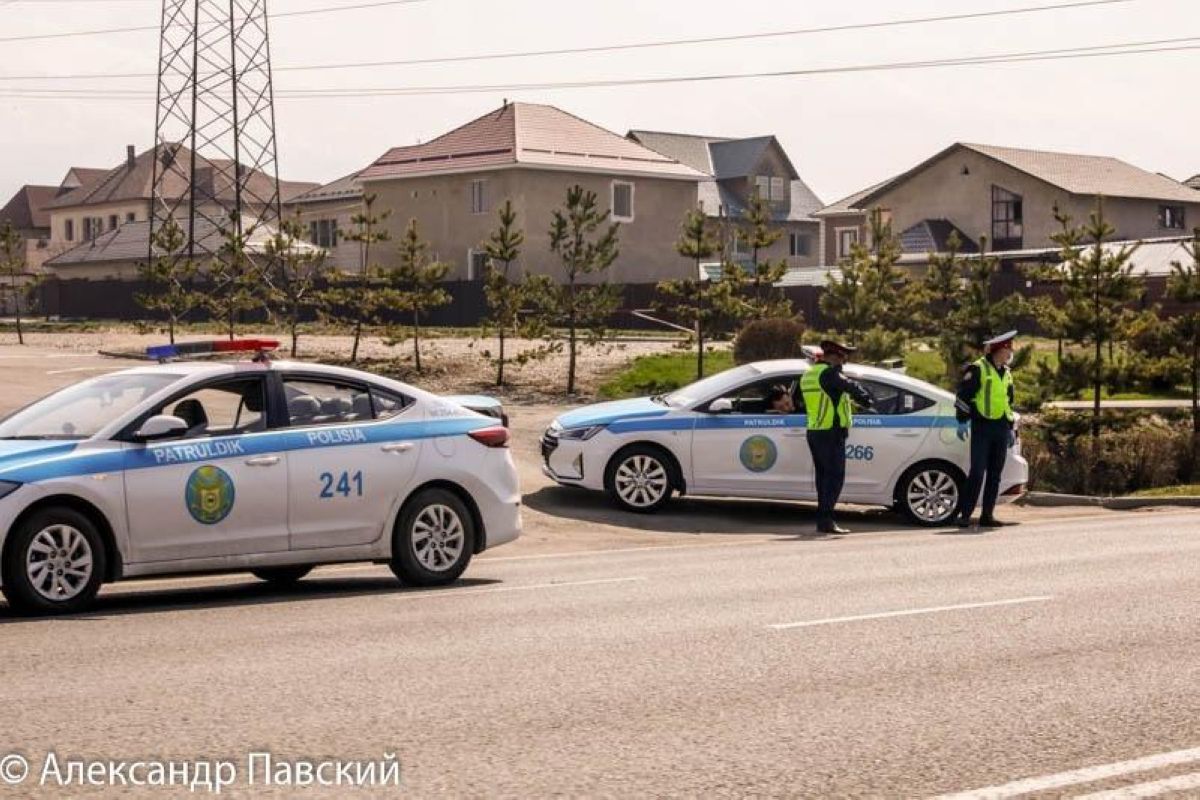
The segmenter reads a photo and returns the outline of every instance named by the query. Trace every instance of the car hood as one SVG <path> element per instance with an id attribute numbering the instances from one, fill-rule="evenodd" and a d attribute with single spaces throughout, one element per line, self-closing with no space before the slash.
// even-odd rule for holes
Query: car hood
<path id="1" fill-rule="evenodd" d="M 633 418 L 644 418 L 661 416 L 668 413 L 671 409 L 646 397 L 601 403 L 582 407 L 559 416 L 556 421 L 565 429 L 585 427 L 595 425 L 606 425 L 618 421 Z"/>
<path id="2" fill-rule="evenodd" d="M 10 468 L 21 466 L 41 459 L 64 455 L 74 450 L 77 446 L 77 442 L 69 442 L 49 440 L 0 440 L 0 477 Z"/>

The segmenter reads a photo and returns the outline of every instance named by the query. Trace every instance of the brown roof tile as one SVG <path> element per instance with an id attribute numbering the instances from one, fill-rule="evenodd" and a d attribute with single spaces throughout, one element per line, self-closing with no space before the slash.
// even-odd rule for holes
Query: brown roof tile
<path id="1" fill-rule="evenodd" d="M 50 220 L 47 208 L 59 188 L 54 186 L 25 185 L 0 210 L 0 225 L 7 221 L 18 229 L 50 228 Z"/>

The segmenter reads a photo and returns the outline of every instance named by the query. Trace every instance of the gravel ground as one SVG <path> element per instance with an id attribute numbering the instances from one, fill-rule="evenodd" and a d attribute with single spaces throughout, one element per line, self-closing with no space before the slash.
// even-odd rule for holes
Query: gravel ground
<path id="1" fill-rule="evenodd" d="M 510 364 L 506 369 L 506 390 L 497 393 L 493 384 L 494 368 L 489 363 L 488 352 L 496 350 L 495 338 L 439 337 L 422 340 L 421 350 L 424 373 L 418 377 L 413 367 L 412 343 L 409 339 L 389 347 L 381 336 L 365 337 L 360 348 L 360 367 L 409 381 L 431 391 L 460 393 L 484 391 L 504 396 L 507 400 L 528 402 L 563 398 L 566 384 L 567 353 L 554 353 L 521 366 Z M 590 399 L 607 376 L 636 356 L 671 351 L 674 343 L 666 339 L 624 339 L 579 349 L 577 398 Z M 167 340 L 161 333 L 139 334 L 126 328 L 100 332 L 70 333 L 29 333 L 24 336 L 28 346 L 88 354 L 98 352 L 136 353 Z M 300 359 L 347 363 L 352 344 L 351 336 L 304 335 L 300 337 Z M 506 348 L 509 354 L 536 347 L 540 343 L 528 340 L 510 340 Z M 244 330 L 240 337 L 284 338 L 276 334 Z M 16 344 L 16 334 L 0 333 L 0 346 Z M 215 338 L 204 334 L 180 335 L 180 342 Z"/>

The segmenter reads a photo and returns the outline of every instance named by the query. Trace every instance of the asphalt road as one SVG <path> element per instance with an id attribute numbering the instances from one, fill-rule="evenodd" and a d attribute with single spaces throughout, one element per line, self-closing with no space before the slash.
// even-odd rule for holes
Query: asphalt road
<path id="1" fill-rule="evenodd" d="M 589 553 L 508 555 L 501 548 L 476 560 L 461 585 L 438 591 L 403 590 L 379 567 L 327 567 L 291 591 L 274 591 L 243 577 L 145 581 L 107 588 L 95 613 L 59 620 L 14 620 L 1 608 L 0 742 L 37 762 L 47 753 L 95 759 L 230 757 L 266 750 L 281 758 L 374 758 L 393 751 L 404 765 L 403 792 L 415 796 L 699 796 L 918 797 L 1033 780 L 1039 796 L 1066 796 L 1167 779 L 1200 793 L 1200 753 L 1161 755 L 1200 746 L 1200 513 L 1173 511 L 1062 517 L 975 535 L 906 530 L 827 539 L 754 535 Z M 1138 759 L 1125 765 L 1071 777 L 1044 776 Z"/>

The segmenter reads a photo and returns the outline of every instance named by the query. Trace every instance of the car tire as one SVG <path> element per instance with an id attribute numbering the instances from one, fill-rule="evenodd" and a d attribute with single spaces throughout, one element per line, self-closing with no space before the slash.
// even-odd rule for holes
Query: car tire
<path id="1" fill-rule="evenodd" d="M 621 509 L 638 513 L 654 513 L 670 501 L 674 487 L 674 463 L 669 455 L 662 449 L 651 445 L 633 445 L 618 452 L 609 462 L 605 475 L 605 488 L 612 501 Z"/>
<path id="2" fill-rule="evenodd" d="M 468 566 L 474 551 L 476 532 L 474 518 L 459 495 L 446 489 L 432 488 L 419 492 L 403 508 L 393 532 L 391 570 L 403 584 L 417 586 L 435 586 L 448 584 L 457 580 Z"/>
<path id="3" fill-rule="evenodd" d="M 287 586 L 297 583 L 309 574 L 313 570 L 313 565 L 298 565 L 294 566 L 287 566 L 263 568 L 252 570 L 251 574 L 261 580 L 277 586 Z"/>
<path id="4" fill-rule="evenodd" d="M 961 496 L 965 489 L 965 478 L 959 469 L 947 463 L 934 461 L 916 464 L 905 472 L 898 483 L 895 497 L 897 509 L 901 511 L 910 523 L 923 527 L 937 527 L 949 524 L 956 513 Z"/>
<path id="5" fill-rule="evenodd" d="M 97 595 L 106 573 L 107 561 L 104 544 L 96 525 L 84 514 L 67 507 L 50 507 L 31 514 L 13 530 L 6 546 L 2 565 L 3 592 L 13 610 L 23 614 L 62 614 L 78 612 L 88 607 Z"/>

